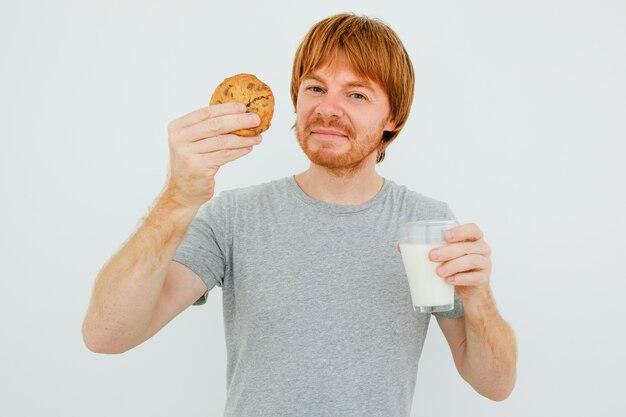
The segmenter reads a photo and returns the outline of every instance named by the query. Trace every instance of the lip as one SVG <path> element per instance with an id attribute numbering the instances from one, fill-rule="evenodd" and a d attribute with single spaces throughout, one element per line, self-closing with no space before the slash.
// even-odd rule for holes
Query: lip
<path id="1" fill-rule="evenodd" d="M 315 134 L 321 136 L 330 137 L 334 136 L 339 137 L 347 137 L 347 135 L 343 132 L 338 130 L 323 128 L 316 128 L 311 130 L 311 134 Z"/>

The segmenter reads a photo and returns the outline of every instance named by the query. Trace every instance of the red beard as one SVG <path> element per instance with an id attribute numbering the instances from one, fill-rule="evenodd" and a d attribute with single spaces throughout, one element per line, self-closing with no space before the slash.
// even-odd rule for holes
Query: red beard
<path id="1" fill-rule="evenodd" d="M 316 115 L 301 129 L 296 122 L 296 132 L 299 144 L 307 156 L 313 163 L 330 169 L 340 173 L 351 172 L 358 170 L 368 156 L 377 151 L 380 141 L 381 132 L 377 132 L 375 140 L 373 140 L 371 135 L 364 135 L 367 139 L 364 143 L 360 143 L 357 139 L 353 128 L 347 124 L 335 119 L 328 120 Z M 322 147 L 317 147 L 313 150 L 310 144 L 311 138 L 311 132 L 319 128 L 324 128 L 336 130 L 348 138 L 339 140 L 349 140 L 349 149 L 341 153 Z"/>

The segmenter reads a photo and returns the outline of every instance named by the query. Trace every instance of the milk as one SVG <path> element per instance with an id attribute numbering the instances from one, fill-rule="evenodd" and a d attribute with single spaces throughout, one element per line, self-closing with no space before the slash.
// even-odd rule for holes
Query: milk
<path id="1" fill-rule="evenodd" d="M 408 280 L 412 299 L 415 310 L 424 312 L 447 311 L 452 309 L 454 304 L 454 286 L 446 283 L 443 278 L 436 274 L 436 269 L 440 263 L 430 261 L 429 256 L 429 252 L 434 248 L 442 246 L 442 244 L 400 243 L 400 250 Z"/>

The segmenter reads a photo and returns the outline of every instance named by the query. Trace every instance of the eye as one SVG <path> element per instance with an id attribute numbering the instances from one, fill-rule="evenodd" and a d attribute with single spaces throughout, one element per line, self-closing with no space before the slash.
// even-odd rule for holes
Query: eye
<path id="1" fill-rule="evenodd" d="M 323 92 L 323 89 L 321 87 L 314 85 L 312 85 L 307 87 L 306 86 L 306 90 L 315 93 L 319 93 Z"/>
<path id="2" fill-rule="evenodd" d="M 355 99 L 360 100 L 367 100 L 367 97 L 361 93 L 355 92 L 356 93 L 351 93 L 350 96 Z"/>

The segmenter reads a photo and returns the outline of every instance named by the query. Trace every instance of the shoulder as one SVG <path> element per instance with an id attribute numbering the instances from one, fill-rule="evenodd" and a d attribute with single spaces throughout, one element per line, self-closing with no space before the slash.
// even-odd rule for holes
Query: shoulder
<path id="1" fill-rule="evenodd" d="M 288 194 L 288 183 L 289 177 L 286 177 L 268 182 L 235 189 L 221 191 L 214 199 L 208 202 L 229 209 L 256 209 L 268 205 L 272 205 L 285 200 Z"/>
<path id="2" fill-rule="evenodd" d="M 288 194 L 288 177 L 269 182 L 251 186 L 240 188 L 221 191 L 201 207 L 196 217 L 196 221 L 214 225 L 222 224 L 226 225 L 238 220 L 256 218 L 270 212 L 278 211 L 278 207 L 285 206 Z"/>
<path id="3" fill-rule="evenodd" d="M 275 197 L 286 193 L 289 177 L 273 180 L 268 182 L 230 190 L 226 190 L 219 194 L 224 197 L 223 198 L 235 201 L 257 201 Z"/>
<path id="4" fill-rule="evenodd" d="M 389 184 L 389 188 L 388 199 L 390 203 L 397 207 L 402 207 L 407 213 L 407 215 L 413 216 L 419 213 L 419 217 L 438 219 L 447 219 L 453 217 L 448 205 L 446 202 L 433 198 L 417 192 L 403 185 L 398 184 L 393 181 L 386 179 Z"/>

